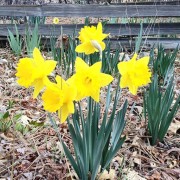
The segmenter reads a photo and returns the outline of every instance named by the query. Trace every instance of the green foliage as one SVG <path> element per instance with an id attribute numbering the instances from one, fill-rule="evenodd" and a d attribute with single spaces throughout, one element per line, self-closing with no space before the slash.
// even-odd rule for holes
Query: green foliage
<path id="1" fill-rule="evenodd" d="M 13 117 L 14 127 L 15 130 L 20 132 L 21 134 L 25 135 L 29 130 L 29 126 L 24 124 L 18 120 L 21 118 L 22 114 L 18 114 Z"/>
<path id="2" fill-rule="evenodd" d="M 0 132 L 2 132 L 6 133 L 9 129 L 11 127 L 12 123 L 11 119 L 9 119 L 9 115 L 10 116 L 8 111 L 4 112 L 6 113 L 0 113 Z"/>
<path id="3" fill-rule="evenodd" d="M 35 23 L 41 24 L 45 24 L 45 21 L 46 17 L 32 16 L 28 16 L 27 21 L 29 24 L 37 24 Z"/>
<path id="4" fill-rule="evenodd" d="M 30 30 L 29 27 L 27 27 L 26 31 L 25 40 L 27 53 L 31 58 L 32 56 L 32 54 L 35 47 L 37 47 L 39 50 L 40 40 L 41 38 L 38 33 L 38 24 L 37 21 L 33 30 L 32 31 L 32 35 Z"/>
<path id="5" fill-rule="evenodd" d="M 109 41 L 105 44 L 107 45 L 105 50 L 103 51 L 102 60 L 102 72 L 105 72 L 103 73 L 114 75 L 118 73 L 118 70 L 117 65 L 119 62 L 120 55 L 120 51 L 118 47 L 115 51 L 116 52 L 112 52 L 111 47 L 111 42 Z"/>
<path id="6" fill-rule="evenodd" d="M 10 127 L 13 125 L 15 130 L 21 132 L 23 135 L 26 134 L 29 130 L 30 129 L 29 126 L 22 124 L 23 123 L 18 120 L 21 118 L 22 114 L 17 114 L 13 116 L 12 116 L 10 111 L 13 106 L 14 102 L 13 101 L 9 101 L 9 103 L 6 111 L 2 113 L 1 111 L 0 114 L 0 132 L 2 132 L 7 133 Z"/>
<path id="7" fill-rule="evenodd" d="M 178 47 L 173 51 L 175 52 L 170 53 L 166 53 L 162 45 L 161 44 L 158 48 L 158 51 L 157 58 L 154 54 L 154 47 L 151 51 L 150 56 L 150 63 L 152 67 L 153 71 L 154 74 L 158 74 L 159 79 L 159 83 L 164 85 L 167 84 L 168 84 L 168 82 L 172 77 L 174 74 L 174 63 L 177 56 L 178 51 L 179 47 Z"/>
<path id="8" fill-rule="evenodd" d="M 109 24 L 110 22 L 110 24 L 117 23 L 118 22 L 118 18 L 110 18 Z"/>
<path id="9" fill-rule="evenodd" d="M 65 49 L 63 53 L 64 53 L 63 55 L 61 50 L 62 61 L 63 59 L 64 70 L 64 74 L 66 74 L 66 77 L 69 78 L 74 72 L 74 68 L 76 56 L 75 47 L 76 47 L 75 36 L 75 35 L 71 36 L 68 36 L 68 38 L 67 45 L 64 47 Z"/>
<path id="10" fill-rule="evenodd" d="M 14 36 L 12 32 L 8 29 L 9 36 L 7 37 L 8 39 L 9 44 L 14 54 L 18 56 L 21 55 L 22 49 L 22 39 L 20 38 L 18 30 L 16 25 L 15 23 L 15 27 L 16 35 Z"/>
<path id="11" fill-rule="evenodd" d="M 9 111 L 12 107 L 14 102 L 13 101 L 9 101 L 7 109 L 5 112 L 0 112 L 0 132 L 2 132 L 6 133 L 8 131 L 12 124 L 12 121 L 10 117 L 10 112 Z"/>
<path id="12" fill-rule="evenodd" d="M 86 16 L 84 25 L 87 26 L 90 24 L 90 20 L 88 16 L 87 18 Z"/>
<path id="13" fill-rule="evenodd" d="M 137 38 L 136 37 L 135 44 L 135 52 L 138 53 L 138 51 L 139 51 L 142 39 L 142 38 L 143 24 L 141 23 L 140 31 Z"/>
<path id="14" fill-rule="evenodd" d="M 53 58 L 57 61 L 59 66 L 62 68 L 62 72 L 65 76 L 67 78 L 71 76 L 74 72 L 74 67 L 76 56 L 75 48 L 76 46 L 75 36 L 74 35 L 72 36 L 62 37 L 62 39 L 57 39 L 60 41 L 61 41 L 58 46 L 60 47 L 56 47 L 56 38 L 52 35 L 50 38 L 51 50 Z"/>
<path id="15" fill-rule="evenodd" d="M 94 102 L 90 97 L 88 103 L 87 115 L 83 115 L 83 111 L 82 111 L 80 103 L 78 103 L 78 107 L 75 112 L 72 116 L 72 122 L 68 120 L 68 124 L 70 133 L 72 138 L 74 148 L 75 158 L 71 155 L 71 153 L 67 147 L 64 142 L 62 142 L 65 153 L 75 171 L 80 179 L 86 180 L 88 179 L 95 180 L 99 169 L 101 167 L 100 171 L 102 172 L 103 170 L 108 169 L 111 161 L 114 157 L 122 145 L 126 137 L 121 137 L 125 124 L 125 120 L 124 120 L 127 107 L 127 100 L 123 105 L 122 109 L 116 113 L 116 107 L 119 100 L 119 88 L 117 88 L 116 93 L 114 99 L 113 109 L 111 114 L 109 116 L 108 112 L 112 98 L 111 95 L 111 90 L 110 85 L 108 88 L 105 111 L 103 115 L 100 114 L 101 111 L 99 103 Z M 51 122 L 57 131 L 58 131 L 57 127 L 51 117 Z M 100 122 L 102 117 L 102 123 Z"/>
<path id="16" fill-rule="evenodd" d="M 57 48 L 56 45 L 57 38 L 52 34 L 50 37 L 50 47 L 53 59 L 56 61 L 58 61 L 60 63 L 61 58 L 60 57 L 61 52 L 60 48 Z"/>
<path id="17" fill-rule="evenodd" d="M 24 135 L 29 131 L 29 127 L 22 124 L 18 122 L 15 124 L 15 130 L 19 131 L 20 132 Z"/>
<path id="18" fill-rule="evenodd" d="M 158 82 L 158 76 L 159 75 L 155 74 L 151 84 L 150 85 L 149 89 L 145 95 L 144 100 L 144 107 L 145 117 L 148 118 L 148 128 L 149 132 L 152 137 L 151 140 L 151 144 L 154 145 L 159 141 L 163 141 L 163 139 L 176 113 L 180 106 L 180 95 L 175 102 L 174 97 L 174 91 L 173 78 L 171 78 L 167 87 L 163 93 L 163 89 L 160 88 L 160 86 Z"/>

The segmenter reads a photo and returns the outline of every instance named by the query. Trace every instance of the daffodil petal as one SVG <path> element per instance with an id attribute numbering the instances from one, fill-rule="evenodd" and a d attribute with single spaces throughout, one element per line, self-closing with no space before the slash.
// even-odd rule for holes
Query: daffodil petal
<path id="1" fill-rule="evenodd" d="M 59 109 L 60 109 L 63 103 L 63 98 L 62 93 L 61 91 L 57 92 L 59 91 L 54 91 L 53 89 L 47 88 L 43 94 L 42 97 L 44 109 L 50 112 L 55 112 Z"/>
<path id="2" fill-rule="evenodd" d="M 46 60 L 44 63 L 45 68 L 44 69 L 44 74 L 48 75 L 55 69 L 57 62 L 53 60 Z"/>
<path id="3" fill-rule="evenodd" d="M 98 22 L 97 29 L 97 31 L 99 34 L 102 33 L 102 23 L 100 22 Z"/>
<path id="4" fill-rule="evenodd" d="M 64 123 L 69 115 L 70 114 L 74 113 L 74 106 L 73 101 L 72 103 L 66 104 L 64 104 L 58 112 L 58 115 L 60 119 L 61 123 Z"/>
<path id="5" fill-rule="evenodd" d="M 34 81 L 33 84 L 34 87 L 33 98 L 37 98 L 38 95 L 43 88 L 44 86 L 43 80 L 42 79 L 38 79 Z"/>
<path id="6" fill-rule="evenodd" d="M 91 97 L 97 102 L 99 102 L 100 96 L 100 89 L 96 89 L 98 90 L 92 90 L 90 94 Z"/>
<path id="7" fill-rule="evenodd" d="M 75 62 L 75 66 L 76 72 L 79 72 L 88 68 L 90 67 L 83 61 L 85 60 L 83 60 L 79 57 L 77 57 Z"/>
<path id="8" fill-rule="evenodd" d="M 92 71 L 99 72 L 101 71 L 102 63 L 103 62 L 97 62 L 93 64 L 90 68 Z"/>
<path id="9" fill-rule="evenodd" d="M 127 73 L 128 69 L 128 62 L 124 62 L 126 61 L 122 62 L 119 62 L 118 65 L 118 69 L 121 75 L 123 75 Z"/>
<path id="10" fill-rule="evenodd" d="M 147 68 L 149 61 L 150 57 L 147 56 L 142 58 L 138 60 L 137 61 L 138 65 L 146 66 Z"/>
<path id="11" fill-rule="evenodd" d="M 132 58 L 131 61 L 135 61 L 136 60 L 138 55 L 136 54 L 138 53 L 135 53 Z"/>
<path id="12" fill-rule="evenodd" d="M 41 53 L 38 48 L 35 47 L 33 51 L 33 57 L 36 61 L 41 63 L 44 62 L 44 58 L 42 57 Z"/>
<path id="13" fill-rule="evenodd" d="M 102 73 L 99 75 L 101 80 L 100 81 L 100 86 L 103 87 L 109 84 L 113 81 L 114 78 L 110 75 L 103 73 Z"/>
<path id="14" fill-rule="evenodd" d="M 17 80 L 18 84 L 27 88 L 30 86 L 31 86 L 31 85 L 34 80 L 33 70 L 34 71 L 32 60 L 31 58 L 22 58 L 19 62 L 16 69 L 17 71 L 16 75 L 19 79 Z"/>
<path id="15" fill-rule="evenodd" d="M 129 86 L 131 79 L 130 80 L 128 76 L 122 76 L 120 80 L 120 86 L 121 88 L 125 88 Z"/>
<path id="16" fill-rule="evenodd" d="M 96 48 L 90 43 L 92 42 L 86 42 L 84 43 L 83 43 L 77 46 L 75 50 L 76 52 L 80 53 L 84 53 L 88 55 L 89 54 L 91 54 L 95 52 L 96 50 Z"/>
<path id="17" fill-rule="evenodd" d="M 136 95 L 137 94 L 138 86 L 132 85 L 129 86 L 129 91 L 134 95 Z"/>

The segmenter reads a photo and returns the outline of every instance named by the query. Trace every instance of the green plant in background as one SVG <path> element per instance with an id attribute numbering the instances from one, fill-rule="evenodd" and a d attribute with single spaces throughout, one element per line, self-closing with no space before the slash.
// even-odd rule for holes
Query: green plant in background
<path id="1" fill-rule="evenodd" d="M 14 120 L 16 121 L 14 121 L 15 125 L 15 130 L 20 132 L 23 136 L 24 135 L 30 130 L 30 128 L 27 124 L 23 124 L 23 123 L 19 121 L 20 116 L 21 118 L 21 113 L 20 115 L 16 115 Z"/>
<path id="2" fill-rule="evenodd" d="M 75 48 L 76 46 L 75 35 L 71 36 L 69 36 L 68 35 L 67 40 L 64 44 L 64 52 L 62 60 L 63 59 L 64 70 L 63 72 L 66 76 L 68 79 L 74 72 L 74 67 L 76 56 Z"/>
<path id="3" fill-rule="evenodd" d="M 53 33 L 50 37 L 50 48 L 52 55 L 53 59 L 58 62 L 59 66 L 61 66 L 61 51 L 60 47 L 56 47 L 57 39 L 55 35 L 54 37 Z"/>
<path id="4" fill-rule="evenodd" d="M 121 137 L 125 124 L 125 120 L 124 120 L 127 107 L 127 100 L 123 105 L 121 110 L 116 113 L 116 108 L 119 101 L 119 97 L 120 93 L 119 88 L 116 89 L 115 97 L 111 97 L 111 89 L 109 85 L 108 89 L 106 101 L 106 106 L 104 114 L 101 116 L 100 112 L 101 112 L 100 104 L 93 101 L 93 99 L 89 97 L 87 108 L 88 106 L 87 116 L 84 116 L 81 107 L 80 103 L 78 103 L 78 108 L 76 108 L 75 112 L 72 117 L 72 122 L 68 121 L 68 125 L 70 133 L 72 138 L 74 149 L 75 155 L 75 159 L 71 154 L 66 145 L 62 141 L 64 150 L 74 169 L 77 174 L 79 179 L 87 180 L 88 179 L 94 180 L 98 173 L 100 167 L 101 167 L 100 172 L 102 173 L 106 168 L 108 171 L 110 163 L 122 145 L 126 137 Z M 57 126 L 53 120 L 50 115 L 50 120 L 54 127 L 57 131 L 59 135 L 61 141 L 61 136 L 58 131 Z M 110 105 L 112 98 L 114 101 L 113 107 L 111 115 L 108 114 L 108 110 L 110 109 Z"/>
<path id="5" fill-rule="evenodd" d="M 32 31 L 32 35 L 31 32 L 28 26 L 27 25 L 25 37 L 25 41 L 27 53 L 30 57 L 32 57 L 32 53 L 35 47 L 37 47 L 39 50 L 40 40 L 41 38 L 39 34 L 38 33 L 38 24 L 36 21 L 34 29 Z"/>
<path id="6" fill-rule="evenodd" d="M 12 123 L 11 119 L 9 119 L 9 111 L 4 112 L 6 113 L 0 113 L 0 132 L 2 132 L 6 133 L 9 129 L 11 127 Z"/>
<path id="7" fill-rule="evenodd" d="M 114 75 L 118 73 L 118 70 L 117 65 L 119 62 L 120 54 L 120 50 L 118 49 L 115 50 L 115 52 L 112 52 L 111 48 L 111 44 L 110 40 L 107 40 L 106 43 L 106 49 L 103 51 L 102 56 L 102 72 L 105 72 L 103 73 Z M 89 61 L 91 65 L 92 64 L 99 61 L 99 54 L 97 53 L 95 53 L 85 57 L 85 59 L 89 59 L 88 58 L 90 59 L 86 61 Z"/>
<path id="8" fill-rule="evenodd" d="M 75 50 L 76 44 L 75 35 L 69 36 L 59 36 L 59 37 L 57 40 L 55 36 L 51 35 L 50 40 L 52 56 L 53 56 L 54 60 L 56 60 L 59 66 L 60 67 L 61 67 L 63 73 L 67 78 L 71 76 L 74 72 L 74 65 L 76 57 L 76 53 Z"/>
<path id="9" fill-rule="evenodd" d="M 13 107 L 14 102 L 13 101 L 9 101 L 7 109 L 5 112 L 0 112 L 0 132 L 2 132 L 7 133 L 10 127 L 13 126 L 14 126 L 14 129 L 20 132 L 24 135 L 25 134 L 29 131 L 29 127 L 28 126 L 24 124 L 20 121 L 18 120 L 21 118 L 22 114 L 17 114 L 13 116 L 10 113 L 10 111 Z"/>
<path id="10" fill-rule="evenodd" d="M 9 44 L 14 54 L 18 56 L 21 55 L 22 49 L 22 39 L 20 37 L 17 27 L 16 23 L 15 26 L 15 33 L 16 31 L 15 37 L 12 32 L 8 29 L 8 32 L 9 36 L 7 37 L 8 39 Z"/>
<path id="11" fill-rule="evenodd" d="M 118 18 L 110 18 L 110 19 L 109 23 L 112 24 L 117 23 L 118 22 Z"/>
<path id="12" fill-rule="evenodd" d="M 41 24 L 45 24 L 46 17 L 32 16 L 26 16 L 26 22 L 29 24 L 37 24 L 35 23 Z"/>
<path id="13" fill-rule="evenodd" d="M 23 135 L 26 135 L 29 131 L 33 130 L 31 131 L 35 131 L 38 129 L 36 128 L 42 127 L 44 126 L 44 122 L 40 122 L 29 120 L 31 121 L 27 120 L 30 119 L 26 116 L 21 115 L 23 114 L 18 114 L 13 117 L 14 129 L 19 132 Z"/>
<path id="14" fill-rule="evenodd" d="M 135 52 L 138 53 L 140 49 L 142 40 L 143 24 L 141 21 L 140 27 L 140 31 L 137 38 L 135 40 Z"/>
<path id="15" fill-rule="evenodd" d="M 152 67 L 154 74 L 158 74 L 159 81 L 160 85 L 167 85 L 168 83 L 171 79 L 174 74 L 174 63 L 177 56 L 178 51 L 179 47 L 178 45 L 174 52 L 170 53 L 166 53 L 165 50 L 161 44 L 158 48 L 158 51 L 157 58 L 154 54 L 154 47 L 151 51 L 150 56 L 150 63 Z"/>
<path id="16" fill-rule="evenodd" d="M 148 117 L 148 129 L 149 133 L 151 136 L 151 144 L 154 145 L 159 141 L 163 141 L 163 139 L 176 113 L 180 106 L 180 96 L 178 97 L 176 101 L 175 102 L 174 96 L 174 92 L 173 77 L 171 77 L 171 78 L 168 85 L 164 92 L 161 88 L 158 81 L 158 76 L 159 75 L 155 74 L 151 83 L 148 91 L 145 93 L 144 98 L 144 112 L 146 121 Z"/>
<path id="17" fill-rule="evenodd" d="M 8 106 L 5 112 L 0 112 L 0 132 L 2 132 L 6 133 L 8 131 L 12 124 L 12 121 L 10 117 L 10 112 L 9 111 L 13 106 L 14 102 L 13 101 L 9 101 L 8 104 Z"/>

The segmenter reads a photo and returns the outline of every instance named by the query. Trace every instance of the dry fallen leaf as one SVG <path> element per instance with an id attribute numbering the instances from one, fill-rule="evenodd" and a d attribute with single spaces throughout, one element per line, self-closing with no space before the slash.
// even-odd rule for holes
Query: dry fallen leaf
<path id="1" fill-rule="evenodd" d="M 113 161 L 117 161 L 119 164 L 120 165 L 121 165 L 124 159 L 123 157 L 117 156 L 113 159 Z"/>
<path id="2" fill-rule="evenodd" d="M 143 107 L 141 106 L 135 106 L 135 108 L 137 108 L 138 113 L 141 114 L 143 110 Z"/>
<path id="3" fill-rule="evenodd" d="M 19 119 L 19 120 L 24 126 L 29 125 L 30 117 L 29 119 L 26 115 L 22 115 Z"/>
<path id="4" fill-rule="evenodd" d="M 167 180 L 172 180 L 174 179 L 167 174 L 168 173 L 162 172 L 162 176 L 164 177 L 161 177 Z"/>
<path id="5" fill-rule="evenodd" d="M 151 175 L 150 179 L 153 180 L 160 180 L 161 178 L 161 174 L 157 171 L 153 171 L 155 172 Z"/>
<path id="6" fill-rule="evenodd" d="M 176 121 L 172 122 L 169 128 L 169 132 L 170 131 L 175 134 L 176 134 L 177 130 L 180 129 L 180 121 L 174 120 Z"/>
<path id="7" fill-rule="evenodd" d="M 108 179 L 112 180 L 115 179 L 116 176 L 115 171 L 114 169 L 110 169 L 109 173 L 106 169 L 101 175 L 100 174 L 99 180 L 104 180 Z"/>
<path id="8" fill-rule="evenodd" d="M 128 171 L 127 176 L 126 175 L 127 180 L 146 180 L 146 179 L 141 177 L 141 176 L 138 175 L 138 172 L 137 172 L 133 170 L 132 171 Z"/>
<path id="9" fill-rule="evenodd" d="M 133 139 L 132 146 L 136 146 L 139 147 L 140 146 L 139 142 L 138 142 L 140 138 L 137 136 L 136 135 Z"/>

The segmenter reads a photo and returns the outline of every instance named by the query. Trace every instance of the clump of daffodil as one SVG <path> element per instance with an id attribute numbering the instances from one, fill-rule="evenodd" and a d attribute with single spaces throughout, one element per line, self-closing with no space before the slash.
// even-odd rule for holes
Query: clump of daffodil
<path id="1" fill-rule="evenodd" d="M 121 62 L 118 64 L 118 68 L 121 75 L 120 83 L 120 87 L 123 88 L 128 87 L 130 92 L 134 95 L 137 93 L 138 87 L 146 85 L 151 82 L 150 77 L 151 79 L 151 73 L 149 67 L 148 68 L 149 57 L 144 57 L 138 60 L 136 60 L 137 58 L 137 54 L 135 53 L 131 60 L 130 60 L 126 62 Z"/>
<path id="2" fill-rule="evenodd" d="M 76 91 L 77 93 L 75 86 L 73 86 L 69 84 L 63 79 L 59 76 L 56 76 L 56 83 L 49 82 L 46 86 L 46 89 L 42 96 L 43 103 L 44 109 L 50 112 L 54 112 L 58 111 L 58 113 L 61 123 L 62 123 L 67 119 L 68 115 L 74 113 L 74 105 L 73 101 L 75 100 L 76 96 Z"/>
<path id="3" fill-rule="evenodd" d="M 31 86 L 35 88 L 34 89 L 33 98 L 36 98 L 42 89 L 49 80 L 47 76 L 53 71 L 56 65 L 56 62 L 53 60 L 47 60 L 45 61 L 40 52 L 38 49 L 39 48 L 34 48 L 33 53 L 33 58 L 22 58 L 20 59 L 16 69 L 17 71 L 16 75 L 18 78 L 17 83 L 18 81 L 18 84 L 27 88 Z"/>
<path id="4" fill-rule="evenodd" d="M 81 44 L 76 47 L 75 51 L 79 53 L 91 54 L 95 52 L 100 52 L 101 57 L 102 56 L 102 52 L 105 48 L 105 43 L 102 41 L 110 34 L 103 34 L 102 29 L 102 24 L 100 21 L 97 26 L 98 27 L 93 26 L 89 27 L 90 26 L 85 26 L 84 29 L 83 27 L 79 33 L 79 37 L 78 37 L 81 43 Z"/>
<path id="5" fill-rule="evenodd" d="M 76 100 L 80 100 L 85 97 L 90 96 L 96 101 L 99 102 L 100 88 L 105 86 L 112 82 L 113 81 L 113 77 L 110 75 L 103 73 L 101 73 L 101 70 L 102 62 L 98 62 L 92 65 L 93 66 L 88 66 L 81 58 L 77 57 L 76 59 L 75 66 L 76 72 L 69 80 L 68 78 L 68 82 L 77 88 L 77 95 Z"/>
<path id="6" fill-rule="evenodd" d="M 59 20 L 56 16 L 54 19 L 53 17 L 53 24 L 59 24 Z"/>

